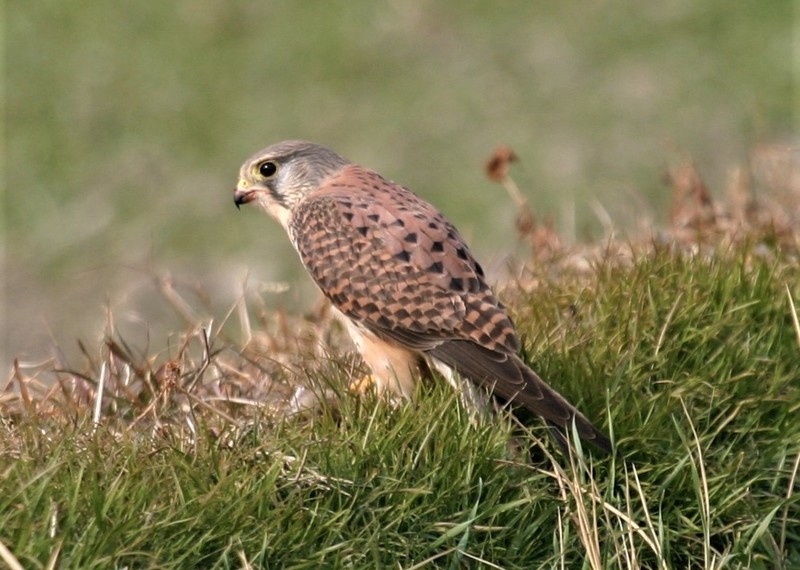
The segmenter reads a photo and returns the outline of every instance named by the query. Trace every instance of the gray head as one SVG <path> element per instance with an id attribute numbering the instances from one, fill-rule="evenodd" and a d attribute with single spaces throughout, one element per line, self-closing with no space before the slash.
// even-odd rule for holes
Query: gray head
<path id="1" fill-rule="evenodd" d="M 286 228 L 290 212 L 303 198 L 309 192 L 319 187 L 323 181 L 351 162 L 324 146 L 306 141 L 291 140 L 274 144 L 259 151 L 250 157 L 241 167 L 237 187 L 234 193 L 234 201 L 237 206 L 255 201 Z"/>

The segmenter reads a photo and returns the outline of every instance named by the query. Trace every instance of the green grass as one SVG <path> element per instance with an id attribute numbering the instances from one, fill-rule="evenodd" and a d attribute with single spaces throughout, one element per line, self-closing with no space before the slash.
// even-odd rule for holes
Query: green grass
<path id="1" fill-rule="evenodd" d="M 16 383 L 28 389 L 15 400 L 9 396 L 0 441 L 0 540 L 26 568 L 61 567 L 243 568 L 393 567 L 610 568 L 791 568 L 800 565 L 800 497 L 797 480 L 800 451 L 800 331 L 796 322 L 800 277 L 796 256 L 744 244 L 697 255 L 658 248 L 620 263 L 610 254 L 589 272 L 550 277 L 546 287 L 511 288 L 506 291 L 533 367 L 614 436 L 619 453 L 611 459 L 586 448 L 573 462 L 559 453 L 536 423 L 521 433 L 505 417 L 474 420 L 447 385 L 422 386 L 413 404 L 396 407 L 375 399 L 344 394 L 339 388 L 354 374 L 352 362 L 311 357 L 281 335 L 280 317 L 260 323 L 262 347 L 282 338 L 314 383 L 339 392 L 338 403 L 309 418 L 281 418 L 265 408 L 246 404 L 243 398 L 280 401 L 256 392 L 263 384 L 293 377 L 277 352 L 267 354 L 252 344 L 240 354 L 215 326 L 207 357 L 199 332 L 187 333 L 184 348 L 169 353 L 182 372 L 167 383 L 155 370 L 167 356 L 133 356 L 119 338 L 116 352 L 93 356 L 84 381 L 72 373 L 41 370 L 35 379 L 20 372 Z M 91 420 L 95 383 L 106 365 L 102 423 L 95 429 Z M 42 397 L 36 382 L 56 376 L 67 396 Z M 239 399 L 234 403 L 214 398 L 214 386 Z"/>

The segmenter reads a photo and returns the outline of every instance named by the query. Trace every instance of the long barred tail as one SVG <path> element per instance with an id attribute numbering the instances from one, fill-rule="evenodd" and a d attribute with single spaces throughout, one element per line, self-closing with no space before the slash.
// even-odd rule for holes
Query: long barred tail
<path id="1" fill-rule="evenodd" d="M 554 435 L 562 448 L 568 447 L 568 440 L 574 425 L 580 437 L 608 453 L 612 452 L 611 440 L 597 428 L 580 412 L 561 395 L 546 383 L 517 356 L 490 350 L 469 341 L 449 341 L 441 344 L 429 351 L 430 355 L 455 370 L 464 377 L 468 378 L 492 391 L 495 396 L 516 406 L 521 406 L 541 417 L 554 428 Z"/>
<path id="2" fill-rule="evenodd" d="M 586 417 L 562 396 L 548 385 L 533 371 L 520 360 L 518 365 L 525 380 L 526 386 L 513 401 L 523 405 L 530 410 L 543 417 L 554 429 L 554 436 L 563 449 L 568 447 L 566 439 L 573 433 L 573 424 L 582 440 L 590 442 L 607 453 L 612 453 L 612 444 L 608 437 L 591 423 Z"/>

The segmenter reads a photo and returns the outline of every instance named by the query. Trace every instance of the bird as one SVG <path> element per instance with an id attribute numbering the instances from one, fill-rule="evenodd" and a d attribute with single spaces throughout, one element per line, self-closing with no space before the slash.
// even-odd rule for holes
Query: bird
<path id="1" fill-rule="evenodd" d="M 550 427 L 562 448 L 574 428 L 580 437 L 608 453 L 613 449 L 610 439 L 559 393 L 539 377 L 519 356 L 520 342 L 509 314 L 489 285 L 484 271 L 456 227 L 437 208 L 405 187 L 351 161 L 323 145 L 300 140 L 286 140 L 259 150 L 242 164 L 234 194 L 234 205 L 256 204 L 283 227 L 308 273 L 343 321 L 358 351 L 371 371 L 376 391 L 406 400 L 412 396 L 421 365 L 431 366 L 451 380 L 455 377 L 466 379 L 514 409 L 521 408 L 541 417 Z"/>

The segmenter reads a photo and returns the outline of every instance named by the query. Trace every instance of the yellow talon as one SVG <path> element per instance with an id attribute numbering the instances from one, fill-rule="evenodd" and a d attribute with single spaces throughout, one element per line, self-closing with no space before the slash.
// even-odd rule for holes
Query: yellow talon
<path id="1" fill-rule="evenodd" d="M 377 381 L 373 375 L 369 374 L 351 382 L 348 387 L 348 391 L 358 394 L 366 394 L 376 389 L 377 387 Z"/>

